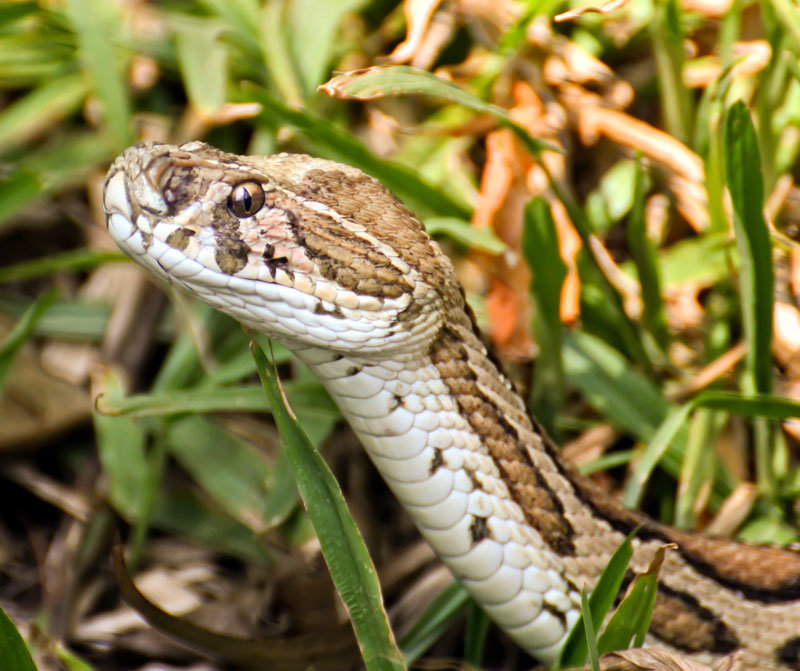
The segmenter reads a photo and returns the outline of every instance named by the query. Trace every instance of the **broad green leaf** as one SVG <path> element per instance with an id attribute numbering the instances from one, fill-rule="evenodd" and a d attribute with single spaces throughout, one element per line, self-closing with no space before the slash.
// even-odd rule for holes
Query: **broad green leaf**
<path id="1" fill-rule="evenodd" d="M 379 584 L 367 550 L 350 515 L 338 484 L 322 458 L 312 445 L 285 405 L 274 370 L 269 371 L 267 359 L 258 345 L 253 340 L 252 349 L 260 377 L 266 393 L 302 498 L 318 536 L 323 553 L 334 583 L 348 609 L 364 662 L 368 670 L 389 669 L 402 670 L 406 668 L 401 654 L 397 648 L 385 613 Z"/>
<path id="2" fill-rule="evenodd" d="M 37 671 L 33 661 L 25 643 L 13 623 L 0 607 L 0 668 L 10 671 Z"/>

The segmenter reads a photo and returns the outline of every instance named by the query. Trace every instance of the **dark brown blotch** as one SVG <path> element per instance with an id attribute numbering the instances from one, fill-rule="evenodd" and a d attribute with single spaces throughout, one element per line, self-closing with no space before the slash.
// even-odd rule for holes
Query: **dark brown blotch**
<path id="1" fill-rule="evenodd" d="M 193 237 L 196 233 L 195 231 L 189 228 L 178 228 L 167 236 L 166 243 L 170 246 L 180 251 L 185 250 L 189 243 L 191 237 Z"/>
<path id="2" fill-rule="evenodd" d="M 429 468 L 429 474 L 432 475 L 444 464 L 443 450 L 439 448 L 434 448 L 434 455 Z"/>
<path id="3" fill-rule="evenodd" d="M 229 237 L 218 237 L 215 253 L 215 260 L 223 273 L 230 274 L 235 274 L 244 268 L 247 263 L 250 250 L 249 246 L 241 240 Z"/>
<path id="4" fill-rule="evenodd" d="M 321 301 L 316 304 L 314 311 L 315 314 L 325 315 L 329 315 L 339 319 L 344 319 L 345 316 L 340 307 L 341 306 L 336 305 L 331 309 L 326 309 Z"/>
<path id="5" fill-rule="evenodd" d="M 651 621 L 651 632 L 663 641 L 687 652 L 710 652 L 720 654 L 727 654 L 739 648 L 741 644 L 737 637 L 720 618 L 699 603 L 695 597 L 690 594 L 673 589 L 660 582 Z"/>
<path id="6" fill-rule="evenodd" d="M 473 546 L 491 535 L 488 526 L 488 519 L 484 517 L 474 516 L 469 528 Z"/>
<path id="7" fill-rule="evenodd" d="M 800 671 L 800 636 L 799 636 L 788 641 L 775 651 L 775 658 L 782 664 L 795 671 Z"/>

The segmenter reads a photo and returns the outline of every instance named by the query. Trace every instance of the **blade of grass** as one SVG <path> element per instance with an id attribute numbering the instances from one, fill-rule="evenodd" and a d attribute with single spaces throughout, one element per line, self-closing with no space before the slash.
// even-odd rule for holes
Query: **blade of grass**
<path id="1" fill-rule="evenodd" d="M 589 664 L 591 671 L 600 671 L 597 642 L 593 620 L 585 590 L 581 590 L 581 612 L 585 630 L 585 634 L 584 638 L 587 645 Z"/>
<path id="2" fill-rule="evenodd" d="M 26 280 L 51 275 L 58 272 L 88 270 L 107 263 L 116 262 L 126 262 L 130 259 L 121 252 L 105 251 L 84 248 L 71 250 L 27 262 L 0 268 L 0 283 Z"/>
<path id="3" fill-rule="evenodd" d="M 429 605 L 399 642 L 406 664 L 412 665 L 450 627 L 456 618 L 460 616 L 464 608 L 470 601 L 469 595 L 458 582 L 453 581 Z"/>
<path id="4" fill-rule="evenodd" d="M 0 609 L 0 668 L 12 671 L 36 671 L 36 667 L 24 641 L 17 630 L 14 624 L 8 617 L 1 607 Z"/>
<path id="5" fill-rule="evenodd" d="M 6 107 L 0 114 L 0 153 L 10 148 L 22 146 L 60 120 L 68 116 L 78 109 L 86 96 L 87 88 L 81 76 L 74 73 L 46 82 Z"/>
<path id="6" fill-rule="evenodd" d="M 627 594 L 609 620 L 597 643 L 598 653 L 602 655 L 612 651 L 642 646 L 649 627 L 658 590 L 658 576 L 667 549 L 674 546 L 667 545 L 658 548 L 646 572 L 636 576 Z"/>
<path id="7" fill-rule="evenodd" d="M 451 217 L 430 217 L 425 219 L 423 223 L 428 233 L 432 235 L 446 235 L 456 241 L 475 249 L 482 250 L 492 254 L 499 254 L 507 250 L 507 245 L 487 228 L 476 228 L 464 220 Z"/>
<path id="8" fill-rule="evenodd" d="M 666 350 L 669 338 L 660 285 L 660 281 L 654 246 L 648 235 L 645 218 L 645 174 L 641 160 L 637 160 L 635 166 L 634 197 L 626 228 L 628 247 L 637 271 L 642 291 L 643 311 L 642 320 L 662 350 Z"/>
<path id="9" fill-rule="evenodd" d="M 115 148 L 120 149 L 132 144 L 131 112 L 124 75 L 124 62 L 120 57 L 116 46 L 120 39 L 120 26 L 124 25 L 117 6 L 104 0 L 68 0 L 65 7 L 66 13 L 78 37 L 80 58 L 94 94 L 101 103 L 104 111 L 103 124 Z"/>
<path id="10" fill-rule="evenodd" d="M 195 415 L 171 422 L 167 428 L 165 438 L 169 452 L 216 503 L 235 519 L 259 534 L 267 531 L 262 512 L 267 491 L 265 486 L 269 472 L 266 462 L 249 445 L 236 439 L 216 423 L 204 417 Z"/>
<path id="11" fill-rule="evenodd" d="M 761 164 L 756 132 L 747 106 L 741 101 L 736 101 L 725 114 L 723 137 L 726 179 L 732 202 L 734 230 L 740 261 L 740 284 L 742 317 L 746 339 L 748 343 L 745 391 L 751 393 L 770 393 L 772 382 L 772 359 L 771 350 L 773 319 L 774 275 L 770 237 L 763 214 L 764 197 Z M 772 429 L 763 421 L 754 421 L 756 477 L 760 489 L 768 499 L 773 499 L 778 491 L 772 461 Z"/>
<path id="12" fill-rule="evenodd" d="M 743 102 L 737 101 L 726 113 L 724 124 L 725 170 L 734 212 L 734 229 L 740 257 L 740 267 L 743 320 L 746 337 L 750 346 L 747 353 L 749 382 L 754 392 L 769 393 L 772 382 L 772 370 L 771 353 L 774 276 L 771 247 L 768 230 L 763 215 L 763 185 L 760 167 L 760 159 L 755 129 L 748 109 Z"/>
<path id="13" fill-rule="evenodd" d="M 665 126 L 669 133 L 684 143 L 689 141 L 691 128 L 692 106 L 688 90 L 683 84 L 684 48 L 684 35 L 681 23 L 681 9 L 675 0 L 657 0 L 654 4 L 654 13 L 651 25 L 651 32 L 659 86 L 661 94 L 659 98 Z"/>
<path id="14" fill-rule="evenodd" d="M 330 96 L 345 99 L 370 100 L 386 96 L 415 94 L 435 97 L 443 100 L 452 101 L 478 112 L 491 115 L 503 126 L 511 130 L 529 151 L 536 157 L 544 150 L 562 152 L 558 148 L 542 142 L 531 136 L 525 128 L 513 120 L 505 108 L 486 102 L 453 83 L 426 71 L 402 65 L 394 66 L 376 66 L 352 72 L 337 75 L 318 88 Z"/>
<path id="15" fill-rule="evenodd" d="M 241 94 L 241 101 L 256 101 L 265 108 L 260 116 L 265 124 L 273 128 L 276 123 L 291 126 L 313 140 L 315 148 L 321 155 L 348 163 L 377 178 L 405 201 L 420 217 L 435 216 L 455 217 L 466 220 L 470 219 L 471 213 L 468 207 L 456 201 L 423 180 L 412 169 L 377 158 L 357 138 L 326 120 L 306 110 L 298 110 L 290 108 L 272 96 L 264 89 L 251 84 L 244 84 Z"/>
<path id="16" fill-rule="evenodd" d="M 323 554 L 337 589 L 347 607 L 365 664 L 368 669 L 406 669 L 402 656 L 396 646 L 383 605 L 379 584 L 367 550 L 350 515 L 338 484 L 322 458 L 314 448 L 285 405 L 274 371 L 269 372 L 267 358 L 253 340 L 251 346 L 261 380 L 272 408 L 275 421 L 282 438 L 300 493 L 319 539 Z"/>
<path id="17" fill-rule="evenodd" d="M 178 62 L 187 94 L 194 108 L 202 115 L 207 115 L 216 110 L 224 103 L 226 97 L 228 48 L 219 39 L 223 28 L 218 22 L 194 18 L 183 15 L 174 15 L 172 21 L 175 36 Z"/>
<path id="18" fill-rule="evenodd" d="M 225 411 L 245 411 L 262 412 L 271 410 L 260 387 L 255 385 L 209 389 L 173 390 L 148 394 L 142 394 L 126 397 L 104 397 L 97 400 L 97 409 L 105 415 L 123 415 L 130 418 L 157 417 L 185 413 L 201 413 Z M 288 396 L 297 406 L 334 418 L 339 418 L 339 411 L 320 385 L 304 386 L 287 383 L 285 387 Z"/>
<path id="19" fill-rule="evenodd" d="M 596 640 L 594 632 L 598 630 L 614 603 L 625 578 L 630 560 L 633 554 L 632 541 L 638 531 L 638 526 L 627 537 L 615 551 L 599 578 L 585 606 L 583 604 L 585 594 L 582 591 L 582 614 L 571 630 L 561 651 L 556 668 L 583 665 L 590 647 Z"/>
<path id="20" fill-rule="evenodd" d="M 36 325 L 53 301 L 56 295 L 56 291 L 50 291 L 37 298 L 28 308 L 0 344 L 0 393 L 4 386 L 5 380 L 15 356 L 19 349 L 31 335 Z"/>
<path id="21" fill-rule="evenodd" d="M 562 326 L 560 316 L 561 291 L 566 275 L 566 266 L 561 256 L 558 237 L 549 206 L 543 198 L 536 198 L 525 207 L 522 250 L 531 271 L 530 294 L 534 302 L 533 330 L 539 350 L 536 362 L 536 372 L 531 392 L 531 403 L 535 414 L 542 422 L 551 435 L 558 436 L 555 420 L 562 410 L 565 392 L 565 380 L 562 353 Z"/>
<path id="22" fill-rule="evenodd" d="M 786 398 L 767 395 L 746 396 L 729 392 L 708 391 L 697 395 L 692 400 L 677 408 L 673 408 L 656 431 L 638 462 L 626 485 L 622 500 L 627 507 L 636 507 L 641 499 L 644 487 L 651 473 L 671 443 L 685 426 L 686 421 L 692 411 L 699 407 L 726 411 L 733 414 L 779 420 L 800 416 L 800 402 Z"/>

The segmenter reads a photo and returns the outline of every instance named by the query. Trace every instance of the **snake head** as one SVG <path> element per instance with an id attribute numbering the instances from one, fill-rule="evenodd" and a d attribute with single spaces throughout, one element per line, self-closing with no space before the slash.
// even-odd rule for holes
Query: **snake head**
<path id="1" fill-rule="evenodd" d="M 449 260 L 429 238 L 419 221 L 379 182 L 352 167 L 306 156 L 286 154 L 263 157 L 230 155 L 197 140 L 177 146 L 149 141 L 127 149 L 110 167 L 105 184 L 103 201 L 109 233 L 126 253 L 163 280 L 185 290 L 244 323 L 292 346 L 308 346 L 365 354 L 426 348 L 442 327 L 443 306 L 463 302 Z"/>

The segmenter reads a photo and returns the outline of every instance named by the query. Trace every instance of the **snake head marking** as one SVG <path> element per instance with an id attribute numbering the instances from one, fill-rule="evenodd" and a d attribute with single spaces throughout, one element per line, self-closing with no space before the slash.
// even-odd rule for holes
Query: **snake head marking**
<path id="1" fill-rule="evenodd" d="M 104 190 L 104 204 L 109 232 L 123 250 L 163 280 L 180 287 L 256 329 L 287 341 L 347 351 L 424 348 L 441 327 L 441 303 L 462 303 L 449 261 L 428 237 L 419 221 L 381 184 L 352 167 L 310 157 L 285 154 L 264 157 L 236 156 L 195 141 L 178 146 L 149 142 L 129 148 L 110 166 Z"/>

